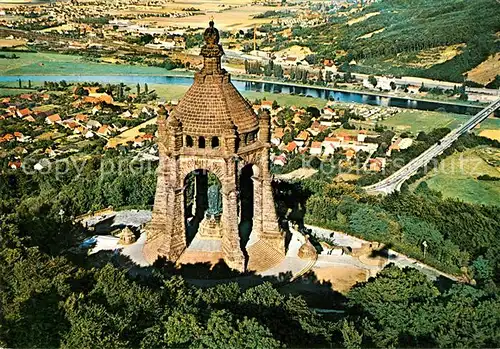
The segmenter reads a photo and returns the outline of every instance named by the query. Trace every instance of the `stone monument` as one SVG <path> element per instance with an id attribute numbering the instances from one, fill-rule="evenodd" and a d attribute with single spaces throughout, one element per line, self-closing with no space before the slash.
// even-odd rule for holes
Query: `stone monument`
<path id="1" fill-rule="evenodd" d="M 201 50 L 204 62 L 201 71 L 196 73 L 193 84 L 170 114 L 164 108 L 158 117 L 159 147 L 160 159 L 157 174 L 157 186 L 152 221 L 146 226 L 147 240 L 144 249 L 145 256 L 151 263 L 161 256 L 175 262 L 190 249 L 186 233 L 188 211 L 185 200 L 185 177 L 194 172 L 196 176 L 196 208 L 208 207 L 200 222 L 196 236 L 218 239 L 221 247 L 219 253 L 230 268 L 239 270 L 252 269 L 252 265 L 259 261 L 259 265 L 266 265 L 266 261 L 279 262 L 285 256 L 284 235 L 279 228 L 274 201 L 269 170 L 270 118 L 266 111 L 257 116 L 248 102 L 244 99 L 231 82 L 231 77 L 221 66 L 221 58 L 224 52 L 219 42 L 219 33 L 212 20 L 204 33 L 205 44 Z M 248 241 L 242 238 L 239 229 L 243 210 L 245 219 L 251 212 L 251 233 Z M 245 195 L 251 194 L 251 206 L 244 207 L 249 200 L 241 200 L 242 180 L 248 180 L 253 190 Z M 207 172 L 216 175 L 221 184 L 221 188 L 208 187 Z M 243 178 L 250 168 L 251 176 Z"/>

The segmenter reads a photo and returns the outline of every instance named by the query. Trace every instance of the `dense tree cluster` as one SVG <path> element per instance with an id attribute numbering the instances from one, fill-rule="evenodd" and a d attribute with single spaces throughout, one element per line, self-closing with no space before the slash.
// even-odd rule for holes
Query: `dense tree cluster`
<path id="1" fill-rule="evenodd" d="M 346 184 L 329 184 L 316 180 L 309 180 L 302 184 L 301 190 L 309 194 L 304 196 L 303 204 L 306 208 L 305 222 L 312 224 L 348 232 L 368 240 L 384 242 L 395 249 L 445 271 L 453 273 L 465 272 L 469 277 L 474 277 L 474 263 L 480 258 L 492 268 L 492 277 L 487 280 L 480 278 L 489 287 L 495 289 L 500 280 L 499 236 L 500 224 L 497 219 L 500 215 L 500 208 L 492 206 L 483 206 L 464 203 L 456 200 L 442 198 L 440 193 L 430 190 L 423 181 L 415 194 L 407 191 L 382 198 L 368 196 L 354 186 Z M 424 240 L 428 247 L 424 254 Z"/>
<path id="2" fill-rule="evenodd" d="M 495 284 L 498 280 L 498 208 L 480 207 L 443 199 L 423 187 L 417 194 L 403 193 L 382 199 L 364 196 L 355 186 L 326 184 L 321 180 L 308 180 L 292 191 L 293 201 L 302 213 L 307 208 L 306 221 L 329 227 L 342 228 L 355 234 L 393 244 L 395 248 L 421 258 L 420 244 L 424 238 L 430 244 L 425 262 L 449 268 L 467 265 L 478 286 L 456 285 L 450 288 L 442 288 L 417 271 L 388 267 L 378 277 L 356 287 L 340 302 L 321 301 L 321 307 L 335 307 L 343 312 L 333 315 L 320 315 L 311 310 L 303 298 L 285 293 L 278 284 L 265 283 L 245 288 L 233 282 L 201 289 L 193 286 L 170 268 L 145 268 L 133 273 L 123 272 L 121 263 L 107 264 L 112 258 L 107 254 L 90 257 L 76 247 L 88 233 L 81 227 L 72 223 L 71 216 L 108 205 L 142 207 L 152 203 L 155 185 L 154 168 L 130 165 L 130 159 L 112 154 L 104 157 L 93 157 L 76 170 L 69 169 L 65 174 L 26 175 L 19 171 L 0 174 L 0 347 L 201 347 L 270 348 L 286 346 L 297 347 L 422 347 L 479 346 L 494 347 L 500 345 L 498 330 L 500 303 Z M 278 194 L 280 210 L 291 204 Z M 290 220 L 301 219 L 293 205 Z"/>

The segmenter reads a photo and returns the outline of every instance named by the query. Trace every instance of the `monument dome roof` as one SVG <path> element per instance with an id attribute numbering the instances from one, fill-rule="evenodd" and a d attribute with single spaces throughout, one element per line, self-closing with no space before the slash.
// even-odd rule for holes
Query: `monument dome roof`
<path id="1" fill-rule="evenodd" d="M 247 133 L 258 129 L 258 119 L 251 106 L 241 95 L 231 82 L 229 73 L 221 68 L 221 57 L 224 53 L 219 41 L 218 32 L 211 20 L 209 28 L 204 32 L 205 44 L 200 52 L 204 59 L 204 64 L 202 70 L 195 74 L 194 83 L 171 113 L 175 117 L 180 121 L 185 134 L 205 136 L 226 134 L 232 132 L 235 126 L 239 133 Z"/>

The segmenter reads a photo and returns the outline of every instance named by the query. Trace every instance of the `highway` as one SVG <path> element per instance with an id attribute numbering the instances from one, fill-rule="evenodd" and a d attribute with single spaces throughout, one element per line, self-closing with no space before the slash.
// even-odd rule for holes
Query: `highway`
<path id="1" fill-rule="evenodd" d="M 470 131 L 500 107 L 500 99 L 499 99 L 475 115 L 466 123 L 453 130 L 438 142 L 400 169 L 385 179 L 375 184 L 363 188 L 370 194 L 389 194 L 395 191 L 399 191 L 403 183 L 417 172 L 418 169 L 426 165 L 434 158 L 441 154 L 457 140 L 462 135 Z"/>

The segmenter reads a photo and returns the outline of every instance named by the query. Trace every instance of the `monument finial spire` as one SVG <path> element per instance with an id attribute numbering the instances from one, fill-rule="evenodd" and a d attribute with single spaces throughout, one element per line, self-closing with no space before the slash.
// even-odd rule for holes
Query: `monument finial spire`
<path id="1" fill-rule="evenodd" d="M 205 30 L 203 35 L 205 43 L 201 50 L 201 54 L 204 58 L 204 64 L 203 71 L 208 74 L 219 73 L 221 72 L 221 57 L 224 53 L 222 47 L 219 43 L 220 39 L 219 31 L 214 26 L 213 16 L 209 22 L 209 27 Z"/>

